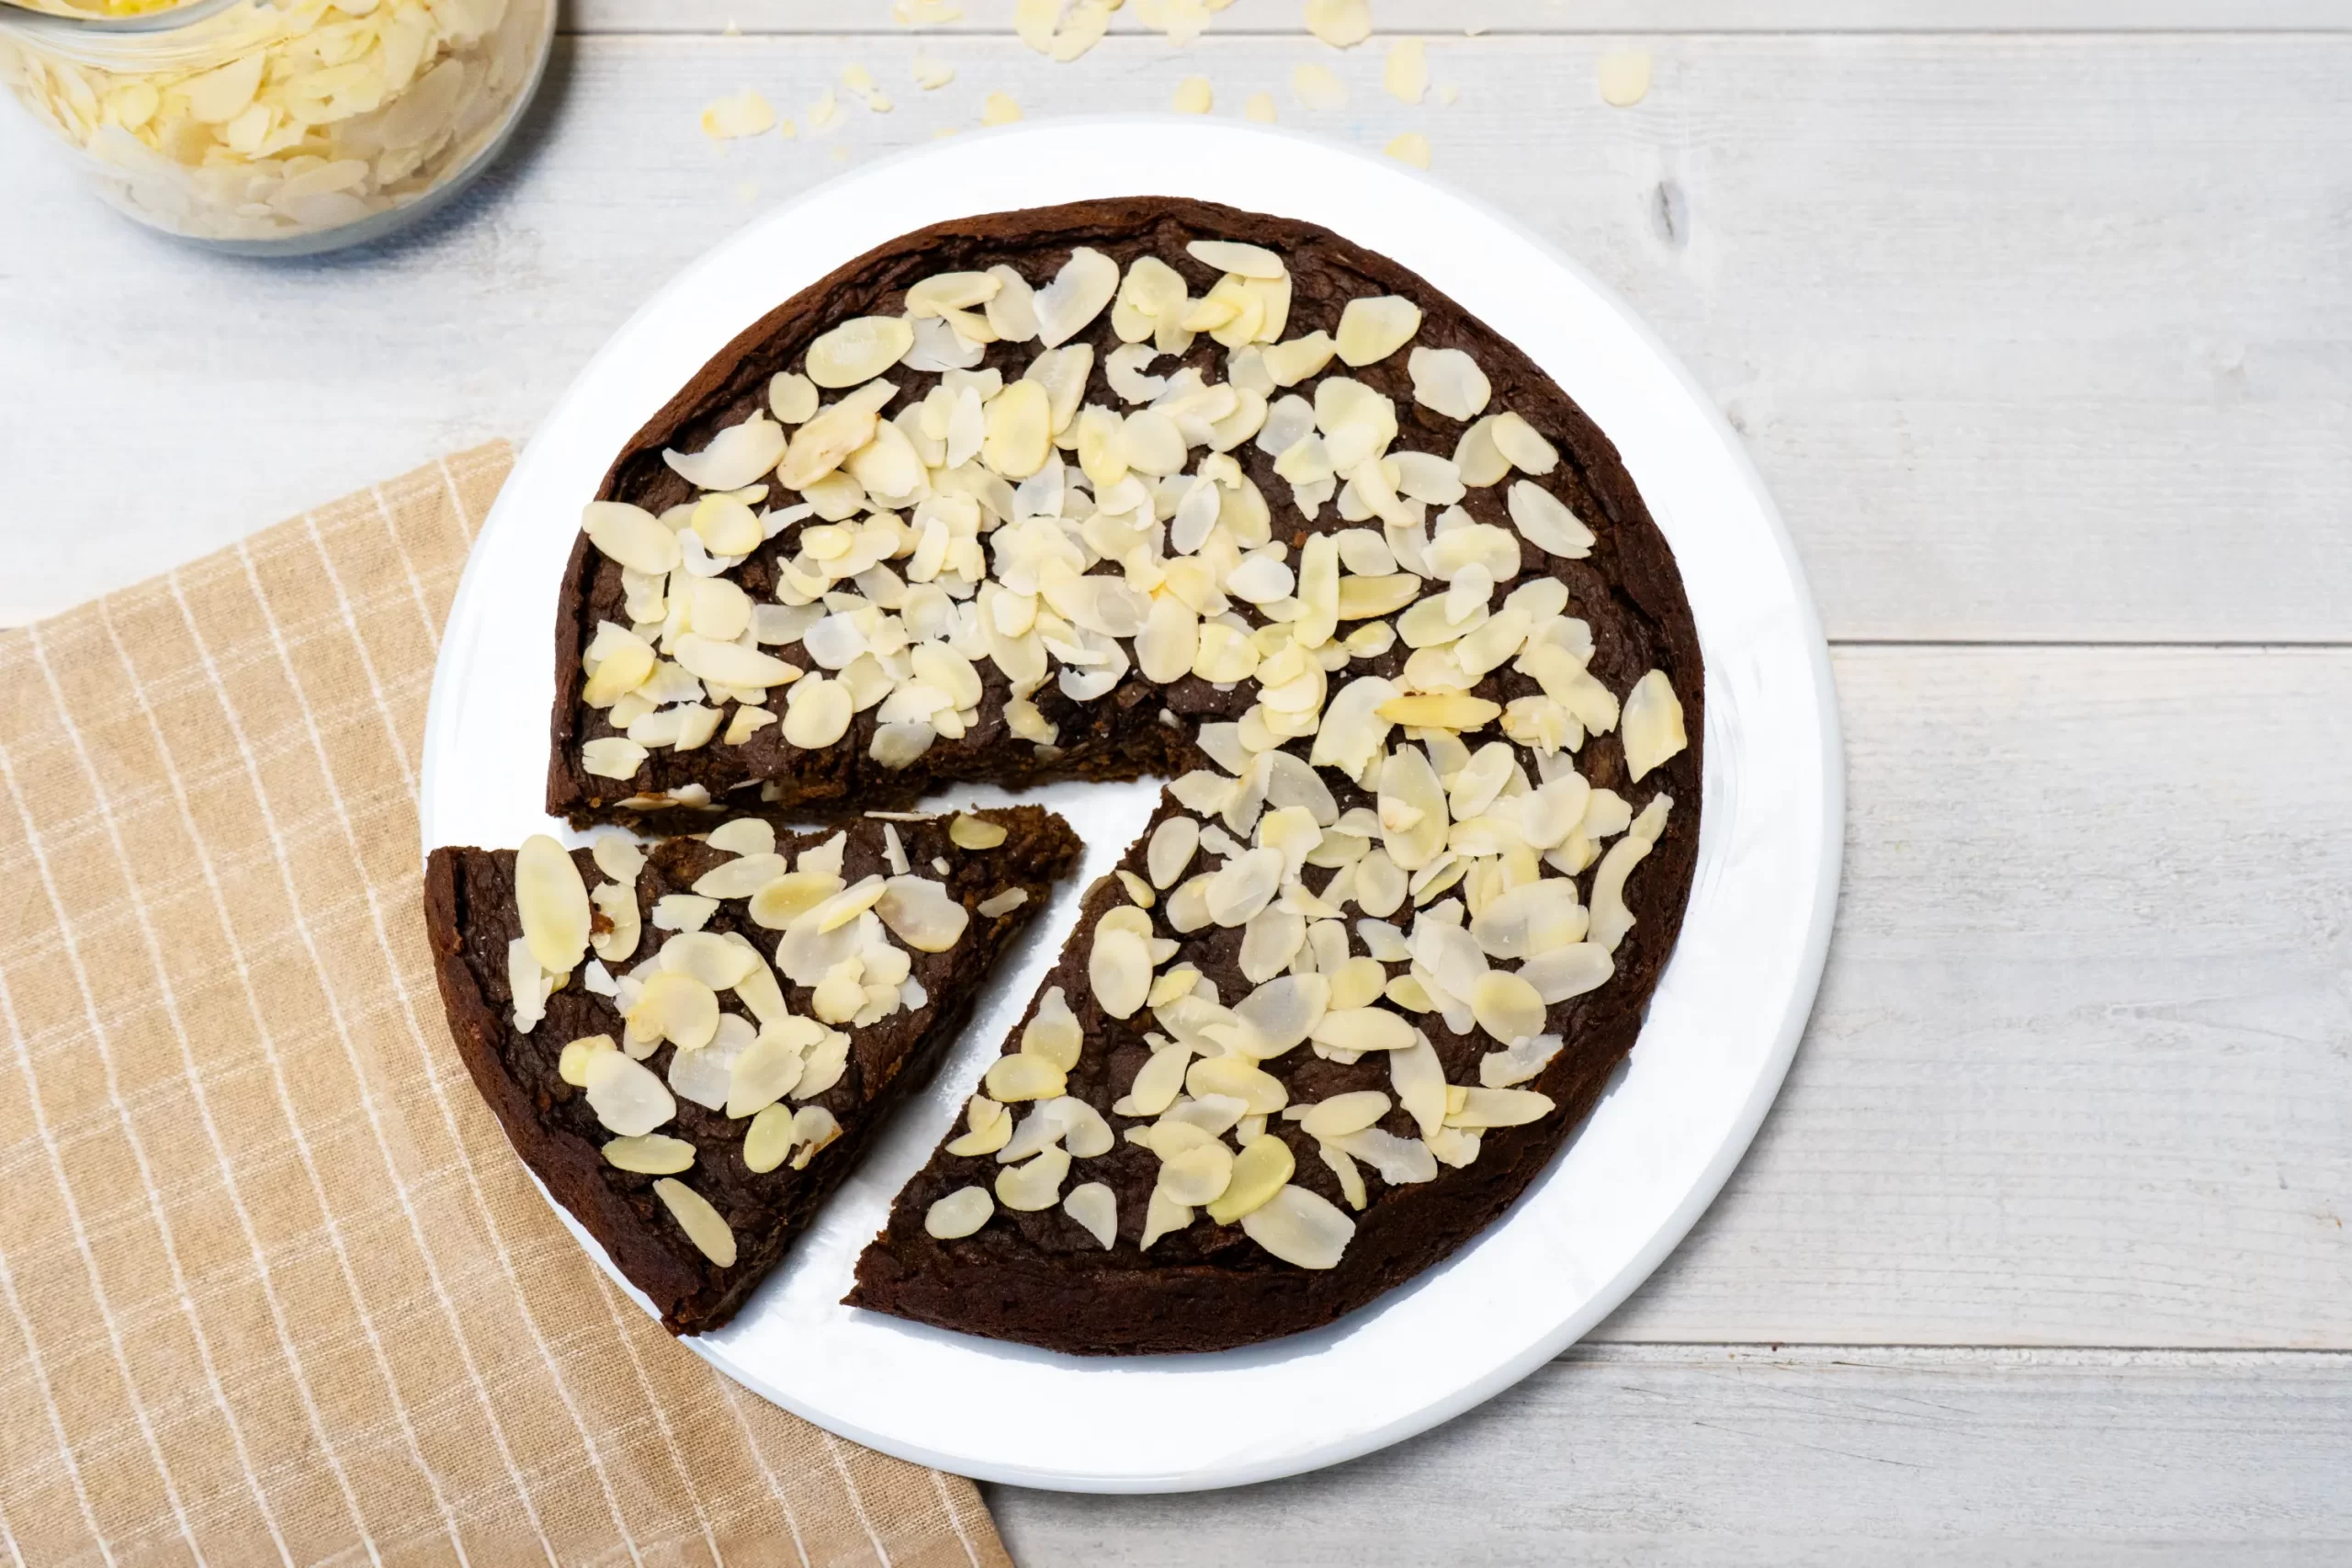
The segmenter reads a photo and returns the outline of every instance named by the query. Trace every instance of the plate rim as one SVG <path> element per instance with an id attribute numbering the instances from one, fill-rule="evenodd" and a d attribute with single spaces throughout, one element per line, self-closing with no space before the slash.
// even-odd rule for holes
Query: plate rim
<path id="1" fill-rule="evenodd" d="M 1606 1282 L 1518 1353 L 1408 1413 L 1305 1450 L 1226 1462 L 1179 1476 L 1056 1472 L 929 1446 L 812 1405 L 744 1371 L 708 1337 L 689 1337 L 684 1343 L 725 1377 L 831 1432 L 901 1459 L 992 1482 L 1060 1491 L 1107 1494 L 1174 1493 L 1255 1483 L 1342 1463 L 1427 1431 L 1496 1396 L 1563 1352 L 1621 1305 L 1685 1239 L 1743 1159 L 1781 1090 L 1819 993 L 1841 884 L 1845 815 L 1844 746 L 1834 677 L 1816 606 L 1792 540 L 1751 456 L 1719 408 L 1652 326 L 1609 285 L 1515 217 L 1482 198 L 1371 152 L 1295 130 L 1157 114 L 1063 116 L 987 131 L 994 145 L 1053 141 L 1076 134 L 1204 133 L 1306 148 L 1356 163 L 1360 172 L 1408 182 L 1500 229 L 1588 291 L 1636 341 L 1713 434 L 1785 573 L 1789 616 L 1805 658 L 1819 734 L 1818 852 L 1804 935 L 1797 947 L 1785 1005 L 1747 1098 L 1679 1202 Z M 584 365 L 539 423 L 540 432 L 559 426 L 592 398 L 603 369 L 664 304 L 786 215 L 949 153 L 935 142 L 881 156 L 776 203 L 686 263 L 623 321 Z M 447 617 L 428 703 L 419 796 L 420 843 L 426 852 L 444 840 L 435 833 L 433 784 L 452 700 L 445 688 L 460 680 L 457 632 L 474 624 L 487 573 L 483 546 L 495 530 L 528 526 L 517 513 L 535 476 L 536 439 L 526 448 L 479 532 Z M 652 1309 L 566 1210 L 548 1198 L 554 1213 L 643 1311 Z M 1512 1223 L 1526 1194 L 1505 1215 L 1419 1280 L 1426 1280 Z M 1543 1183 L 1574 1139 L 1573 1134 L 1528 1190 Z M 1682 951 L 1679 945 L 1660 977 L 1661 988 Z M 1373 1303 L 1343 1323 L 1382 1310 Z M 793 276 L 784 293 L 813 280 Z"/>

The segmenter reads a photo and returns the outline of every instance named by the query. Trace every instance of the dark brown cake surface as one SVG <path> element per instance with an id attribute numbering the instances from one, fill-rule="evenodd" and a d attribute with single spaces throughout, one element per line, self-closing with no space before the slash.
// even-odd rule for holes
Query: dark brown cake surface
<path id="1" fill-rule="evenodd" d="M 945 1326 L 1088 1354 L 1217 1349 L 1326 1325 L 1447 1257 L 1503 1212 L 1557 1152 L 1631 1047 L 1679 926 L 1698 850 L 1703 671 L 1673 558 L 1607 437 L 1521 352 L 1411 272 L 1316 226 L 1185 200 L 1146 197 L 987 216 L 903 236 L 786 302 L 713 360 L 616 460 L 569 568 L 560 602 L 549 807 L 578 820 L 703 823 L 710 802 L 780 814 L 900 805 L 953 783 L 1180 776 L 1116 877 L 1090 889 L 1079 927 L 1023 1024 L 986 1082 L 860 1262 L 853 1303 Z M 856 451 L 829 462 L 823 439 L 865 409 Z"/>
<path id="2" fill-rule="evenodd" d="M 768 964 L 780 934 L 753 916 L 749 897 L 696 898 L 696 881 L 749 857 L 686 838 L 653 845 L 627 882 L 613 881 L 588 848 L 569 852 L 583 889 L 626 890 L 639 921 L 638 942 L 624 954 L 608 902 L 590 905 L 596 942 L 527 1031 L 517 1026 L 513 948 L 527 944 L 517 902 L 517 852 L 442 848 L 429 857 L 424 908 L 444 1002 L 467 1066 L 523 1159 L 656 1306 L 673 1333 L 702 1332 L 728 1322 L 849 1171 L 886 1114 L 927 1077 L 966 1020 L 995 962 L 1072 867 L 1080 846 L 1063 820 L 1033 807 L 969 814 L 1005 835 L 988 849 L 957 843 L 954 818 L 853 822 L 846 829 L 775 837 L 773 852 L 793 864 L 838 840 L 840 888 L 911 874 L 934 883 L 967 922 L 949 947 L 926 953 L 870 926 L 865 934 L 906 953 L 905 991 L 885 1017 L 820 1025 L 813 987 L 775 971 L 764 1021 L 747 987 L 711 988 L 723 1032 L 701 1046 L 706 1087 L 724 1094 L 727 1056 L 785 1010 L 804 1022 L 796 1036 L 823 1034 L 790 1089 L 771 1099 L 779 1115 L 797 1116 L 801 1134 L 769 1169 L 752 1168 L 748 1138 L 758 1116 L 692 1100 L 674 1072 L 684 1048 L 676 1040 L 631 1041 L 624 982 L 659 971 L 678 931 L 661 929 L 656 919 L 692 922 L 695 933 L 749 940 Z M 647 1134 L 691 1146 L 691 1162 L 673 1170 L 622 1169 L 605 1151 L 619 1135 L 564 1069 L 566 1046 L 585 1039 L 637 1061 L 670 1094 L 671 1109 Z M 723 1267 L 701 1250 L 654 1187 L 666 1176 L 692 1189 L 729 1227 L 736 1257 Z M 639 851 L 599 845 L 605 860 L 623 872 Z M 662 1147 L 654 1164 L 675 1165 L 686 1150 Z M 977 843 L 994 835 L 966 825 L 961 836 Z"/>

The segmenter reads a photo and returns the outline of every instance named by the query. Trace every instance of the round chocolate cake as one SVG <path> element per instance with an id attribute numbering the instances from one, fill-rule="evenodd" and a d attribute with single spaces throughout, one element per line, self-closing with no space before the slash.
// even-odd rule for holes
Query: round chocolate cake
<path id="1" fill-rule="evenodd" d="M 858 1265 L 854 1305 L 1081 1354 L 1214 1350 L 1325 1325 L 1443 1258 L 1502 1213 L 1565 1143 L 1633 1044 L 1690 893 L 1699 833 L 1702 667 L 1676 564 L 1610 441 L 1524 355 L 1416 275 L 1316 226 L 1184 199 L 1142 197 L 984 216 L 904 235 L 794 296 L 720 353 L 619 456 L 588 512 L 561 590 L 548 806 L 571 819 L 691 834 L 744 814 L 799 819 L 905 808 L 962 783 L 1170 778 L 1147 833 L 1085 897 L 1078 927 L 1024 1020 Z"/>

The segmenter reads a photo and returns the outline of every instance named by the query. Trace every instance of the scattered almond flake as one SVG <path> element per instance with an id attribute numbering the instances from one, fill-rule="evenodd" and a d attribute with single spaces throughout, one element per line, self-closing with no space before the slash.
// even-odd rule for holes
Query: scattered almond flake
<path id="1" fill-rule="evenodd" d="M 599 1051 L 589 1056 L 583 1071 L 585 1097 L 602 1126 L 624 1138 L 650 1134 L 675 1117 L 677 1105 L 668 1088 L 648 1068 L 621 1051 Z"/>
<path id="2" fill-rule="evenodd" d="M 1029 897 L 1026 888 L 1012 887 L 993 896 L 976 906 L 976 912 L 985 918 L 993 919 L 1008 913 L 1024 904 Z"/>
<path id="3" fill-rule="evenodd" d="M 1630 107 L 1639 103 L 1646 96 L 1652 82 L 1652 59 L 1646 51 L 1629 51 L 1608 53 L 1600 57 L 1598 68 L 1598 84 L 1600 95 L 1604 103 L 1612 107 Z"/>
<path id="4" fill-rule="evenodd" d="M 1331 47 L 1341 49 L 1352 48 L 1369 37 L 1372 29 L 1372 18 L 1369 0 L 1306 0 L 1305 11 L 1306 27 L 1315 37 Z"/>
<path id="5" fill-rule="evenodd" d="M 1636 682 L 1623 705 L 1620 732 L 1630 779 L 1635 783 L 1687 747 L 1683 711 L 1668 676 L 1662 671 L 1652 669 Z"/>
<path id="6" fill-rule="evenodd" d="M 665 1177 L 655 1181 L 653 1189 L 697 1249 L 715 1265 L 722 1269 L 733 1267 L 737 1257 L 737 1244 L 730 1227 L 704 1196 L 673 1178 Z"/>
<path id="7" fill-rule="evenodd" d="M 1457 84 L 1450 80 L 1439 84 L 1434 94 L 1437 102 L 1442 107 L 1452 107 L 1458 101 L 1459 88 Z"/>
<path id="8" fill-rule="evenodd" d="M 959 815 L 950 823 L 949 835 L 952 841 L 961 848 L 973 851 L 983 851 L 996 848 L 1005 841 L 1008 832 L 1002 825 L 987 818 L 967 815 Z"/>
<path id="9" fill-rule="evenodd" d="M 1271 93 L 1261 91 L 1250 96 L 1244 106 L 1244 118 L 1252 121 L 1270 124 L 1277 122 L 1276 102 Z"/>
<path id="10" fill-rule="evenodd" d="M 542 969 L 553 975 L 567 975 L 581 960 L 589 944 L 591 919 L 589 895 L 571 853 L 548 834 L 536 834 L 526 839 L 517 855 L 514 875 L 519 920 L 531 954 Z"/>
<path id="11" fill-rule="evenodd" d="M 1430 148 L 1426 136 L 1417 130 L 1399 134 L 1385 145 L 1384 152 L 1387 156 L 1412 166 L 1425 170 L 1430 167 Z"/>
<path id="12" fill-rule="evenodd" d="M 1087 51 L 1103 36 L 1118 0 L 1014 0 L 1014 28 L 1023 43 L 1059 62 L 1069 62 Z"/>
<path id="13" fill-rule="evenodd" d="M 1080 1224 L 1105 1248 L 1111 1247 L 1116 1240 L 1116 1200 L 1113 1190 L 1102 1182 L 1087 1182 L 1072 1189 L 1062 1199 L 1062 1209 L 1071 1219 Z"/>
<path id="14" fill-rule="evenodd" d="M 1283 1185 L 1261 1206 L 1241 1217 L 1239 1223 L 1250 1238 L 1272 1256 L 1305 1269 L 1326 1269 L 1336 1266 L 1354 1232 L 1354 1223 L 1332 1204 L 1311 1190 L 1295 1185 Z"/>
<path id="15" fill-rule="evenodd" d="M 1212 111 L 1214 101 L 1213 89 L 1207 78 L 1200 75 L 1186 76 L 1179 83 L 1172 98 L 1171 106 L 1176 112 L 1191 114 L 1206 114 Z"/>
<path id="16" fill-rule="evenodd" d="M 1233 0 L 1138 0 L 1136 16 L 1142 26 L 1162 33 L 1173 46 L 1183 47 L 1196 40 L 1207 29 L 1212 13 L 1225 8 Z M 1117 8 L 1116 0 L 1112 0 L 1113 8 Z"/>
<path id="17" fill-rule="evenodd" d="M 995 1203 L 989 1191 L 980 1186 L 967 1186 L 935 1201 L 927 1212 L 924 1225 L 927 1234 L 937 1239 L 956 1239 L 976 1233 L 994 1213 Z"/>
<path id="18" fill-rule="evenodd" d="M 917 54 L 910 62 L 911 75 L 920 89 L 928 92 L 945 86 L 954 81 L 956 70 L 952 63 L 925 54 Z"/>
<path id="19" fill-rule="evenodd" d="M 844 163 L 849 162 L 853 154 L 847 145 L 836 144 L 830 149 L 830 157 L 834 163 Z"/>
<path id="20" fill-rule="evenodd" d="M 1419 38 L 1401 38 L 1392 41 L 1385 67 L 1384 85 L 1391 96 L 1407 104 L 1419 104 L 1428 91 L 1429 84 L 1425 44 Z"/>
<path id="21" fill-rule="evenodd" d="M 673 1175 L 690 1168 L 695 1158 L 695 1145 L 687 1141 L 661 1134 L 645 1134 L 634 1137 L 619 1137 L 605 1142 L 601 1151 L 607 1163 L 619 1169 L 643 1174 Z"/>
<path id="22" fill-rule="evenodd" d="M 951 24 L 963 18 L 962 6 L 954 0 L 893 0 L 891 15 L 895 25 L 913 28 Z"/>
<path id="23" fill-rule="evenodd" d="M 731 188 L 731 197 L 737 204 L 748 206 L 756 203 L 760 195 L 760 187 L 756 181 L 738 181 Z"/>
<path id="24" fill-rule="evenodd" d="M 984 126 L 999 126 L 1016 122 L 1023 117 L 1021 107 L 1010 95 L 1001 90 L 990 91 L 984 101 L 981 121 Z"/>
<path id="25" fill-rule="evenodd" d="M 910 948 L 925 953 L 946 952 L 956 945 L 968 924 L 969 916 L 941 883 L 919 876 L 902 875 L 888 878 L 874 909 L 888 929 Z"/>
<path id="26" fill-rule="evenodd" d="M 1345 107 L 1350 98 L 1346 86 L 1329 68 L 1318 63 L 1306 63 L 1295 67 L 1292 74 L 1292 85 L 1295 96 L 1303 107 L 1311 110 L 1337 110 Z"/>
<path id="27" fill-rule="evenodd" d="M 811 133 L 821 133 L 843 124 L 847 118 L 832 88 L 829 86 L 821 96 L 810 105 L 805 116 Z"/>
<path id="28" fill-rule="evenodd" d="M 714 100 L 701 110 L 700 123 L 704 135 L 716 141 L 759 135 L 772 129 L 777 121 L 772 104 L 754 89 L 746 88 L 735 96 Z"/>

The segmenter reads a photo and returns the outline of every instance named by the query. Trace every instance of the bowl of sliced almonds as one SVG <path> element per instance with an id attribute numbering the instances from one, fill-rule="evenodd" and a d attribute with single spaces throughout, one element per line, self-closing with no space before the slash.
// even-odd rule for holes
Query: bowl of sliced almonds
<path id="1" fill-rule="evenodd" d="M 240 254 L 294 255 L 343 248 L 390 234 L 442 205 L 497 157 L 540 81 L 554 33 L 555 0 L 379 0 L 344 8 L 328 0 L 8 0 L 0 6 L 0 80 L 60 143 L 99 197 L 138 221 L 175 237 Z"/>

